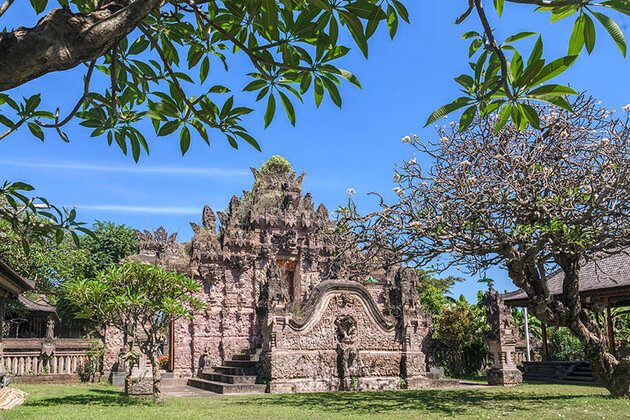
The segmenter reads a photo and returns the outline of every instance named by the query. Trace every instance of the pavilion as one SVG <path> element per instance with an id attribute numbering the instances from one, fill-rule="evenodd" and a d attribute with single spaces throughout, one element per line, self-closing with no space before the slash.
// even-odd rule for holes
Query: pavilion
<path id="1" fill-rule="evenodd" d="M 582 305 L 586 308 L 600 307 L 606 309 L 606 329 L 610 351 L 613 355 L 617 355 L 611 312 L 611 308 L 626 306 L 630 306 L 630 255 L 626 253 L 621 253 L 603 258 L 597 261 L 590 261 L 580 269 L 579 280 L 579 292 Z M 506 305 L 513 307 L 527 307 L 527 295 L 522 289 L 502 295 Z M 548 278 L 548 287 L 551 294 L 557 296 L 562 294 L 562 286 L 564 275 L 562 271 L 557 271 Z M 546 326 L 542 323 L 543 358 L 548 357 L 548 348 Z M 527 324 L 527 313 L 525 310 Z M 527 336 L 525 341 L 529 341 Z"/>

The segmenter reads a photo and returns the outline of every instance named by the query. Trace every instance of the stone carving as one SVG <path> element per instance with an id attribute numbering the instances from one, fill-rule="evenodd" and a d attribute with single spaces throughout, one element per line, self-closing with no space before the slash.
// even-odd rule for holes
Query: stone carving
<path id="1" fill-rule="evenodd" d="M 353 385 L 351 382 L 358 355 L 357 349 L 355 345 L 357 329 L 356 322 L 352 316 L 342 316 L 335 320 L 337 344 L 336 348 L 337 356 L 337 369 L 339 377 L 339 384 L 338 389 L 344 391 L 350 390 Z M 341 295 L 342 301 L 347 302 L 347 296 Z"/>
<path id="2" fill-rule="evenodd" d="M 162 229 L 139 234 L 141 259 L 188 273 L 203 286 L 199 296 L 209 305 L 191 319 L 176 321 L 173 347 L 175 351 L 174 369 L 178 376 L 189 376 L 222 363 L 243 352 L 260 351 L 258 366 L 259 382 L 267 382 L 271 392 L 349 389 L 395 389 L 406 383 L 411 388 L 421 385 L 426 369 L 423 348 L 430 321 L 418 305 L 414 272 L 400 269 L 372 274 L 380 280 L 364 286 L 360 283 L 369 277 L 351 276 L 353 256 L 345 239 L 330 234 L 336 229 L 324 204 L 315 206 L 311 195 L 302 193 L 302 185 L 305 174 L 297 175 L 286 161 L 273 157 L 259 169 L 251 169 L 255 179 L 253 186 L 239 197 L 232 197 L 226 212 L 215 212 L 208 206 L 203 207 L 200 224 L 192 224 L 194 235 L 189 244 L 179 244 Z M 115 360 L 115 353 L 105 359 Z"/>
<path id="3" fill-rule="evenodd" d="M 49 318 L 47 322 L 47 327 L 45 339 L 48 340 L 53 340 L 54 338 L 55 321 L 51 318 Z"/>
<path id="4" fill-rule="evenodd" d="M 514 355 L 518 338 L 518 333 L 512 315 L 511 311 L 505 304 L 499 293 L 490 285 L 489 290 L 484 294 L 483 301 L 486 308 L 487 316 L 490 326 L 490 330 L 486 333 L 485 337 L 493 357 L 493 366 L 487 371 L 487 380 L 490 385 L 514 385 L 522 383 L 522 373 L 516 366 L 514 359 Z"/>

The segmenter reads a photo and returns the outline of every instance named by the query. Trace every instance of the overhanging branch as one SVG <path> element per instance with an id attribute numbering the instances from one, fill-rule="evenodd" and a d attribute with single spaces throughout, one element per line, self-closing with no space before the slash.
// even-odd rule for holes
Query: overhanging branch
<path id="1" fill-rule="evenodd" d="M 72 68 L 84 62 L 96 59 L 115 45 L 138 25 L 152 10 L 160 5 L 161 0 L 114 0 L 106 3 L 97 10 L 88 14 L 76 14 L 64 9 L 54 9 L 43 18 L 32 28 L 18 28 L 10 32 L 0 34 L 0 91 L 4 91 L 21 85 L 48 73 Z"/>

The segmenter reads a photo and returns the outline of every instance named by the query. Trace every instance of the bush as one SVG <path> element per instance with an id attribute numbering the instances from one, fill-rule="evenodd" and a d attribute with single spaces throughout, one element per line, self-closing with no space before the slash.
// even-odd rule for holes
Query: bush
<path id="1" fill-rule="evenodd" d="M 82 382 L 94 382 L 99 380 L 103 372 L 103 358 L 105 354 L 105 348 L 100 340 L 92 340 L 87 353 L 87 362 L 78 367 L 78 374 Z"/>
<path id="2" fill-rule="evenodd" d="M 585 356 L 583 346 L 577 337 L 574 336 L 567 328 L 559 327 L 548 327 L 548 343 L 550 356 L 557 360 L 568 361 L 574 361 L 585 360 Z"/>
<path id="3" fill-rule="evenodd" d="M 434 337 L 436 341 L 435 354 L 436 360 L 444 369 L 447 375 L 454 377 L 466 377 L 478 375 L 483 367 L 488 350 L 483 337 L 485 326 L 485 319 L 481 308 L 461 301 L 451 307 L 444 308 L 441 315 L 435 322 Z"/>

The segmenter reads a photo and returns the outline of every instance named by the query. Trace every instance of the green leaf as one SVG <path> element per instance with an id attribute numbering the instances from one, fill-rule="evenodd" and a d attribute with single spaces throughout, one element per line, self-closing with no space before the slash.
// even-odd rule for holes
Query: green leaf
<path id="1" fill-rule="evenodd" d="M 544 66 L 540 73 L 534 79 L 531 83 L 531 85 L 537 85 L 545 82 L 557 76 L 567 70 L 576 60 L 578 56 L 566 56 L 555 60 Z"/>
<path id="2" fill-rule="evenodd" d="M 499 16 L 502 16 L 503 11 L 504 7 L 504 1 L 506 0 L 494 0 L 494 6 Z"/>
<path id="3" fill-rule="evenodd" d="M 398 16 L 394 8 L 391 5 L 387 7 L 387 24 L 389 31 L 390 38 L 392 39 L 395 37 L 398 27 L 398 23 L 399 21 Z"/>
<path id="4" fill-rule="evenodd" d="M 256 79 L 248 84 L 243 90 L 246 91 L 255 91 L 260 89 L 266 86 L 267 84 L 266 80 L 260 79 Z"/>
<path id="5" fill-rule="evenodd" d="M 474 31 L 468 31 L 462 35 L 462 39 L 467 39 L 475 37 L 480 37 L 480 35 L 478 32 Z"/>
<path id="6" fill-rule="evenodd" d="M 191 142 L 191 137 L 190 132 L 187 126 L 183 126 L 182 130 L 180 132 L 180 149 L 183 157 L 186 153 L 189 149 Z"/>
<path id="7" fill-rule="evenodd" d="M 584 21 L 584 15 L 580 15 L 576 20 L 573 26 L 572 33 L 569 42 L 568 52 L 567 55 L 571 56 L 575 56 L 579 54 L 583 47 L 585 42 Z"/>
<path id="8" fill-rule="evenodd" d="M 468 107 L 463 113 L 460 119 L 459 126 L 459 131 L 465 131 L 470 125 L 472 123 L 477 112 L 477 106 L 475 105 L 471 105 L 473 106 Z"/>
<path id="9" fill-rule="evenodd" d="M 143 37 L 138 37 L 140 38 L 136 39 L 129 49 L 127 54 L 135 55 L 133 54 L 138 54 L 146 50 L 146 48 L 151 44 L 148 40 Z"/>
<path id="10" fill-rule="evenodd" d="M 555 84 L 551 84 L 549 85 L 545 85 L 528 92 L 528 96 L 534 97 L 538 95 L 547 95 L 551 94 L 558 95 L 577 94 L 577 92 L 571 88 L 563 85 Z"/>
<path id="11" fill-rule="evenodd" d="M 164 136 L 168 135 L 172 133 L 179 127 L 181 121 L 175 120 L 172 121 L 166 122 L 159 130 L 157 134 L 159 135 L 157 136 Z"/>
<path id="12" fill-rule="evenodd" d="M 362 87 L 360 82 L 358 78 L 352 73 L 351 72 L 344 69 L 336 69 L 339 71 L 335 74 L 337 74 L 360 89 L 362 89 Z"/>
<path id="13" fill-rule="evenodd" d="M 567 5 L 569 6 L 554 7 L 552 11 L 551 18 L 551 22 L 554 23 L 571 15 L 576 13 L 577 9 L 575 5 Z"/>
<path id="14" fill-rule="evenodd" d="M 261 148 L 259 144 L 255 139 L 255 138 L 250 135 L 246 132 L 242 131 L 238 131 L 234 133 L 244 139 L 244 140 L 258 151 L 260 152 Z"/>
<path id="15" fill-rule="evenodd" d="M 324 77 L 321 79 L 332 100 L 334 104 L 341 108 L 342 104 L 342 99 L 338 89 L 334 82 Z"/>
<path id="16" fill-rule="evenodd" d="M 533 36 L 538 34 L 535 32 L 521 32 L 514 35 L 508 37 L 504 42 L 504 44 L 508 44 L 525 38 Z"/>
<path id="17" fill-rule="evenodd" d="M 264 117 L 264 127 L 267 128 L 274 118 L 276 106 L 275 96 L 271 93 L 268 98 L 268 100 Z"/>
<path id="18" fill-rule="evenodd" d="M 401 2 L 397 0 L 393 0 L 393 4 L 397 11 L 400 17 L 407 23 L 409 23 L 409 13 L 406 8 Z"/>
<path id="19" fill-rule="evenodd" d="M 601 13 L 597 12 L 593 12 L 594 15 L 598 20 L 604 27 L 613 39 L 621 52 L 623 57 L 627 56 L 626 55 L 626 42 L 622 31 L 615 21 L 609 17 Z"/>
<path id="20" fill-rule="evenodd" d="M 630 1 L 626 0 L 610 0 L 602 2 L 602 5 L 606 6 L 626 15 L 630 16 Z"/>
<path id="21" fill-rule="evenodd" d="M 521 56 L 518 52 L 519 51 L 514 51 L 514 54 L 510 63 L 510 68 L 512 79 L 514 80 L 519 78 L 523 71 L 523 60 Z"/>
<path id="22" fill-rule="evenodd" d="M 536 110 L 531 106 L 527 104 L 523 103 L 521 103 L 521 107 L 524 115 L 529 122 L 529 124 L 533 127 L 537 129 L 540 129 L 540 121 L 539 116 Z"/>
<path id="23" fill-rule="evenodd" d="M 543 45 L 542 38 L 540 35 L 535 43 L 530 55 L 528 59 L 528 61 L 527 65 L 529 66 L 532 62 L 541 60 L 543 51 Z"/>
<path id="24" fill-rule="evenodd" d="M 501 130 L 507 123 L 509 120 L 513 108 L 512 104 L 506 104 L 501 110 L 499 114 L 499 120 L 496 125 L 495 129 L 497 132 Z"/>
<path id="25" fill-rule="evenodd" d="M 37 14 L 39 14 L 43 12 L 47 6 L 48 0 L 30 0 L 30 2 L 33 8 Z"/>
<path id="26" fill-rule="evenodd" d="M 596 32 L 594 23 L 592 19 L 586 13 L 584 16 L 584 38 L 587 50 L 590 55 L 593 50 L 595 45 L 596 37 Z"/>
<path id="27" fill-rule="evenodd" d="M 364 33 L 362 24 L 358 17 L 352 13 L 347 11 L 340 11 L 339 15 L 342 21 L 346 24 L 351 35 L 355 42 L 362 52 L 365 57 L 368 58 L 368 48 L 367 41 L 366 37 Z"/>
<path id="28" fill-rule="evenodd" d="M 279 93 L 283 107 L 284 108 L 288 118 L 292 125 L 295 126 L 296 122 L 296 117 L 294 108 L 291 102 L 287 96 L 283 92 L 279 91 L 278 93 Z"/>
<path id="29" fill-rule="evenodd" d="M 33 122 L 29 122 L 28 124 L 28 128 L 33 135 L 42 141 L 44 141 L 44 134 L 42 128 L 37 124 Z"/>
<path id="30" fill-rule="evenodd" d="M 203 83 L 206 79 L 208 75 L 210 66 L 210 62 L 207 56 L 202 60 L 202 62 L 200 68 L 200 81 Z"/>
<path id="31" fill-rule="evenodd" d="M 316 106 L 319 107 L 323 99 L 324 91 L 324 87 L 321 78 L 317 77 L 315 77 L 314 88 L 314 95 Z"/>
<path id="32" fill-rule="evenodd" d="M 553 95 L 548 97 L 544 96 L 541 97 L 536 99 L 548 102 L 568 111 L 572 111 L 572 107 L 568 100 L 565 97 L 561 96 L 553 96 Z"/>
<path id="33" fill-rule="evenodd" d="M 429 117 L 426 122 L 424 126 L 425 127 L 443 117 L 458 109 L 470 104 L 472 98 L 464 97 L 460 97 L 450 103 L 436 109 Z"/>

